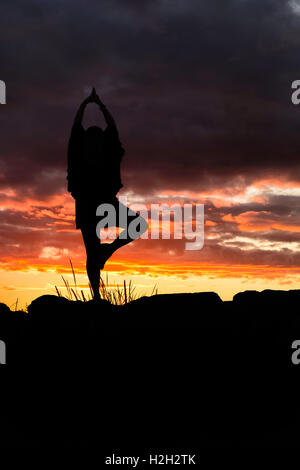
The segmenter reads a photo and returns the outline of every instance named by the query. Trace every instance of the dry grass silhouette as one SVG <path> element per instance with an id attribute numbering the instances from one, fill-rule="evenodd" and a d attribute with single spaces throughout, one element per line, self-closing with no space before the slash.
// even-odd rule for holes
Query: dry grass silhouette
<path id="1" fill-rule="evenodd" d="M 127 284 L 125 280 L 122 286 L 118 285 L 109 288 L 108 274 L 107 273 L 105 282 L 101 276 L 100 279 L 100 295 L 102 299 L 108 301 L 114 305 L 124 305 L 143 296 L 143 293 L 138 293 L 135 286 L 133 285 L 131 280 Z M 55 286 L 56 291 L 58 296 L 67 298 L 69 300 L 73 300 L 85 302 L 92 300 L 93 295 L 91 286 L 89 282 L 89 291 L 87 295 L 78 286 L 75 273 L 71 259 L 70 261 L 74 282 L 74 286 L 71 286 L 69 282 L 62 275 L 62 279 L 66 290 L 66 295 L 63 295 L 62 290 Z M 158 291 L 157 287 L 155 285 L 150 295 L 157 295 Z"/>

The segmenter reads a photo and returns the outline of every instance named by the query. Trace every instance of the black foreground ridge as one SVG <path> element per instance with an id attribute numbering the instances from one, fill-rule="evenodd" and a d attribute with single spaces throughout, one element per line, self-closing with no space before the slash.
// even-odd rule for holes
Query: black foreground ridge
<path id="1" fill-rule="evenodd" d="M 37 371 L 42 375 L 48 374 L 53 380 L 47 391 L 49 396 L 38 413 L 35 399 L 30 405 L 23 400 L 17 400 L 7 411 L 7 425 L 1 439 L 4 444 L 41 446 L 50 444 L 84 447 L 97 446 L 107 453 L 109 449 L 166 448 L 186 448 L 237 447 L 292 447 L 297 445 L 297 435 L 300 416 L 299 389 L 300 365 L 292 363 L 292 343 L 300 337 L 300 290 L 282 291 L 266 290 L 262 292 L 246 291 L 238 294 L 229 302 L 223 302 L 217 294 L 210 292 L 187 294 L 166 294 L 141 298 L 123 306 L 112 306 L 107 300 L 98 303 L 73 301 L 60 297 L 48 295 L 37 298 L 29 305 L 27 314 L 21 311 L 12 311 L 4 304 L 0 304 L 0 339 L 7 344 L 7 360 L 6 371 L 21 367 L 25 371 Z M 26 426 L 16 426 L 21 417 Z M 41 397 L 41 390 L 35 390 L 35 396 Z M 54 434 L 51 423 L 56 426 Z"/>

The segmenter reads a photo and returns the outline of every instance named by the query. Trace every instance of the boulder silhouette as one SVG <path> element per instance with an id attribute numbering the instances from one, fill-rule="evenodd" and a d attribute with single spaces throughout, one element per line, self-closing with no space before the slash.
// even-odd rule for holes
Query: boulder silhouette
<path id="1" fill-rule="evenodd" d="M 43 295 L 34 300 L 28 307 L 28 313 L 30 322 L 40 327 L 44 326 L 47 328 L 56 327 L 54 328 L 67 327 L 71 327 L 77 323 L 77 319 L 76 310 L 70 301 L 65 298 L 52 295 Z"/>
<path id="2" fill-rule="evenodd" d="M 0 315 L 1 315 L 5 314 L 4 315 L 8 313 L 10 313 L 11 310 L 10 309 L 6 304 L 2 303 L 0 303 Z"/>
<path id="3" fill-rule="evenodd" d="M 91 301 L 88 302 L 74 301 L 69 300 L 63 297 L 59 297 L 54 295 L 43 295 L 34 300 L 28 307 L 28 315 L 31 325 L 42 327 L 48 329 L 60 330 L 61 328 L 66 329 L 74 329 L 83 328 L 89 325 L 90 322 L 94 323 L 93 318 L 103 314 L 103 311 L 108 309 L 111 310 L 111 304 L 107 301 L 103 300 L 100 302 L 95 303 Z"/>
<path id="4" fill-rule="evenodd" d="M 257 328 L 286 328 L 288 329 L 300 327 L 300 290 L 291 290 L 287 291 L 281 290 L 265 290 L 261 292 L 255 291 L 247 291 L 236 294 L 233 299 L 233 308 L 238 308 L 240 311 L 240 315 L 244 315 L 247 319 L 248 325 Z"/>
<path id="5" fill-rule="evenodd" d="M 3 329 L 18 328 L 22 328 L 23 326 L 24 321 L 26 320 L 26 316 L 25 312 L 19 310 L 13 311 L 5 304 L 4 303 L 0 303 L 0 328 Z"/>
<path id="6" fill-rule="evenodd" d="M 218 320 L 218 313 L 221 313 L 221 309 L 223 302 L 217 294 L 213 292 L 205 292 L 201 293 L 189 293 L 161 294 L 148 297 L 143 297 L 131 302 L 124 307 L 125 312 L 128 316 L 128 321 L 136 326 L 169 327 L 184 327 L 188 328 L 195 325 L 204 326 L 215 325 Z"/>
<path id="7" fill-rule="evenodd" d="M 3 329 L 5 329 L 11 325 L 12 321 L 12 317 L 13 313 L 7 305 L 3 303 L 0 303 L 0 327 Z"/>

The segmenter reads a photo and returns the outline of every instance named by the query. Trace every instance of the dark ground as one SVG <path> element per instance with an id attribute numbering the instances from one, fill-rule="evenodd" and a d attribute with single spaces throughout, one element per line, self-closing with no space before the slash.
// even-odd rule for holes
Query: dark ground
<path id="1" fill-rule="evenodd" d="M 1 368 L 5 380 L 2 386 L 2 447 L 31 448 L 43 447 L 75 449 L 97 449 L 99 455 L 110 455 L 114 452 L 123 455 L 137 455 L 152 452 L 198 453 L 209 449 L 284 449 L 300 447 L 300 394 L 299 383 L 300 367 L 292 363 L 292 342 L 300 337 L 300 290 L 290 291 L 249 291 L 236 295 L 232 302 L 224 302 L 214 293 L 176 294 L 145 297 L 121 307 L 112 306 L 104 301 L 100 304 L 73 302 L 54 296 L 42 296 L 31 303 L 26 316 L 23 312 L 11 312 L 4 304 L 0 304 L 0 339 L 7 343 L 7 365 Z"/>

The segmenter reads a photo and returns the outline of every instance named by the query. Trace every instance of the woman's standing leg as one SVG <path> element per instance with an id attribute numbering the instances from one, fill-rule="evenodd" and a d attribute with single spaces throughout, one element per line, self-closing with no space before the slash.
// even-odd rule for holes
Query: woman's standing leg
<path id="1" fill-rule="evenodd" d="M 82 226 L 81 229 L 82 234 L 86 250 L 87 259 L 86 263 L 86 267 L 87 273 L 91 287 L 93 292 L 94 300 L 99 300 L 100 298 L 99 288 L 100 284 L 100 270 L 102 267 L 100 263 L 98 254 L 99 250 L 99 240 L 96 234 L 95 226 Z"/>

